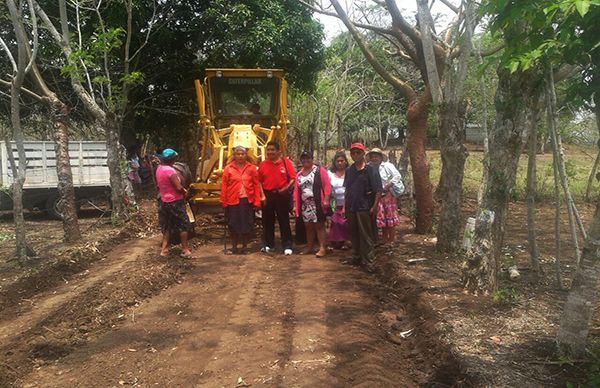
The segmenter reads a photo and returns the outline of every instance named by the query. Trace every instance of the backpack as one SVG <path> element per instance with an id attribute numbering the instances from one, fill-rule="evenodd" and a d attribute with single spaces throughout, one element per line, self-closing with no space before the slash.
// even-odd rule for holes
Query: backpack
<path id="1" fill-rule="evenodd" d="M 173 167 L 176 171 L 181 183 L 184 188 L 189 188 L 189 187 L 192 182 L 192 176 L 191 171 L 189 167 L 186 163 L 180 162 L 174 162 Z"/>

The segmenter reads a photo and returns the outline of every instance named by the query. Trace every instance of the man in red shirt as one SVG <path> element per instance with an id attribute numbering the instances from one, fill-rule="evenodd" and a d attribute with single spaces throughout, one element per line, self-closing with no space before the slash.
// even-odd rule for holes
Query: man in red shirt
<path id="1" fill-rule="evenodd" d="M 259 181 L 262 186 L 265 197 L 262 206 L 263 232 L 265 245 L 262 251 L 267 252 L 273 251 L 274 247 L 275 216 L 278 220 L 284 252 L 285 255 L 292 255 L 292 236 L 289 219 L 290 203 L 290 189 L 295 182 L 296 172 L 291 162 L 288 158 L 282 158 L 279 144 L 275 141 L 267 142 L 266 153 L 267 158 L 259 164 L 258 175 Z"/>

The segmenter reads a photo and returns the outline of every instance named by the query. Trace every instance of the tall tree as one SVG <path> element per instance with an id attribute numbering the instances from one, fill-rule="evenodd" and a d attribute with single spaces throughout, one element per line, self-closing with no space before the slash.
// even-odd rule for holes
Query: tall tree
<path id="1" fill-rule="evenodd" d="M 581 95 L 589 101 L 593 99 L 597 108 L 597 98 L 599 90 L 598 66 L 600 66 L 600 50 L 597 43 L 600 27 L 597 22 L 600 15 L 600 4 L 596 1 L 585 1 L 562 0 L 558 2 L 549 2 L 545 4 L 548 17 L 547 23 L 556 28 L 551 44 L 550 59 L 569 60 L 583 67 L 584 81 L 580 88 Z M 600 198 L 596 204 L 596 209 L 587 233 L 583 233 L 585 241 L 579 264 L 560 321 L 560 325 L 556 339 L 559 352 L 564 355 L 577 358 L 585 356 L 587 340 L 591 321 L 598 298 L 598 281 L 600 277 Z M 549 89 L 554 85 L 548 84 Z"/>
<path id="2" fill-rule="evenodd" d="M 36 55 L 34 56 L 31 48 L 28 44 L 24 47 L 31 60 L 31 70 L 27 73 L 26 78 L 33 87 L 27 88 L 23 86 L 22 90 L 27 97 L 33 98 L 36 102 L 44 104 L 48 109 L 53 130 L 52 135 L 54 140 L 57 172 L 60 210 L 62 217 L 64 236 L 65 242 L 73 242 L 79 239 L 81 235 L 79 228 L 71 168 L 68 147 L 68 123 L 69 109 L 48 86 L 37 64 L 40 50 L 36 47 Z M 0 79 L 0 85 L 10 86 L 10 82 Z M 25 25 L 20 25 L 19 29 L 25 32 Z M 21 18 L 20 23 L 26 22 Z M 35 40 L 40 41 L 36 36 Z"/>
<path id="3" fill-rule="evenodd" d="M 470 57 L 473 50 L 472 40 L 475 22 L 475 6 L 473 1 L 465 1 L 463 33 L 456 31 L 457 38 L 462 44 L 449 52 L 449 57 L 456 60 L 447 60 L 444 81 L 442 85 L 442 99 L 440 103 L 440 126 L 439 130 L 440 150 L 442 161 L 442 169 L 437 190 L 441 198 L 439 222 L 437 229 L 437 248 L 443 251 L 451 251 L 460 248 L 461 232 L 461 216 L 460 211 L 462 203 L 462 189 L 464 174 L 464 167 L 467 156 L 467 151 L 464 144 L 466 135 L 466 102 L 464 98 L 465 86 Z"/>
<path id="4" fill-rule="evenodd" d="M 568 41 L 576 41 L 579 33 L 573 26 L 563 28 L 564 22 L 556 11 L 567 11 L 581 14 L 587 12 L 592 2 L 567 0 L 559 2 L 536 0 L 537 1 L 498 2 L 490 1 L 485 4 L 486 10 L 492 17 L 492 29 L 503 37 L 506 45 L 498 71 L 499 83 L 496 95 L 496 120 L 489 137 L 489 168 L 480 213 L 494 213 L 492 226 L 476 225 L 475 236 L 476 242 L 467 257 L 464 268 L 464 279 L 466 287 L 473 291 L 494 292 L 497 287 L 498 254 L 503 240 L 508 200 L 514 187 L 516 167 L 522 148 L 537 112 L 537 106 L 543 86 L 543 63 L 550 64 L 558 59 L 559 65 L 567 62 L 563 54 L 573 47 Z M 566 66 L 556 72 L 555 79 L 561 79 L 571 72 L 573 67 Z"/>
<path id="5" fill-rule="evenodd" d="M 434 207 L 432 186 L 429 176 L 429 164 L 425 153 L 427 120 L 431 103 L 438 105 L 442 103 L 442 82 L 447 61 L 451 59 L 450 48 L 457 48 L 455 54 L 461 52 L 458 48 L 465 41 L 457 40 L 461 34 L 450 33 L 436 34 L 430 9 L 427 1 L 417 0 L 418 9 L 417 22 L 411 24 L 400 9 L 396 1 L 377 1 L 375 7 L 379 7 L 384 13 L 380 20 L 391 20 L 390 25 L 357 22 L 350 19 L 346 11 L 337 0 L 330 0 L 335 12 L 326 11 L 324 7 L 303 2 L 309 7 L 319 12 L 340 18 L 357 43 L 366 58 L 377 73 L 406 99 L 407 108 L 406 115 L 409 131 L 408 144 L 417 204 L 416 231 L 422 233 L 429 232 L 433 225 L 433 215 Z M 398 61 L 407 61 L 413 64 L 420 74 L 422 83 L 416 84 L 410 83 L 403 74 L 387 69 L 368 44 L 360 30 L 372 31 L 386 38 L 394 49 L 392 56 Z M 453 183 L 462 191 L 462 169 L 454 181 L 448 180 L 448 185 Z M 463 17 L 458 17 L 448 30 L 453 31 L 463 22 Z M 443 3 L 462 16 L 463 12 L 448 2 Z M 460 163 L 460 154 L 455 160 Z M 454 151 L 450 146 L 447 150 Z"/>
<path id="6" fill-rule="evenodd" d="M 13 177 L 12 190 L 14 220 L 15 224 L 16 256 L 22 263 L 28 259 L 28 248 L 26 240 L 26 230 L 23 212 L 23 187 L 26 177 L 26 157 L 23 132 L 21 126 L 20 100 L 21 96 L 21 91 L 26 74 L 31 70 L 37 51 L 38 42 L 37 21 L 31 7 L 32 39 L 34 43 L 33 53 L 29 55 L 28 50 L 30 38 L 24 27 L 23 20 L 23 8 L 13 0 L 7 0 L 6 4 L 8 9 L 15 35 L 15 41 L 17 54 L 16 59 L 7 43 L 0 36 L 0 44 L 6 53 L 12 66 L 11 83 L 11 114 L 12 134 L 17 146 L 18 166 L 14 157 L 12 144 L 7 136 L 4 140 Z"/>
<path id="7" fill-rule="evenodd" d="M 474 240 L 463 267 L 463 281 L 467 289 L 473 292 L 491 293 L 496 292 L 499 266 L 498 260 L 503 240 L 509 201 L 515 184 L 518 162 L 531 127 L 532 111 L 538 107 L 541 90 L 540 76 L 533 71 L 519 71 L 512 73 L 501 64 L 498 69 L 498 87 L 495 98 L 496 119 L 489 132 L 488 173 L 484 183 L 483 194 L 474 234 Z"/>
<path id="8" fill-rule="evenodd" d="M 75 10 L 69 14 L 65 0 L 59 0 L 58 15 L 59 27 L 55 26 L 51 19 L 38 2 L 34 2 L 36 12 L 55 43 L 61 49 L 66 65 L 62 70 L 69 78 L 73 89 L 89 113 L 105 132 L 108 152 L 107 162 L 110 173 L 111 195 L 114 220 L 128 215 L 128 207 L 134 199 L 130 190 L 127 190 L 128 181 L 121 163 L 123 157 L 120 139 L 124 116 L 131 88 L 141 83 L 143 75 L 135 70 L 133 62 L 147 43 L 155 23 L 154 14 L 146 21 L 145 32 L 134 31 L 134 5 L 132 0 L 127 0 L 122 4 L 114 5 L 93 1 L 91 5 L 83 7 L 79 2 L 74 2 Z M 82 34 L 82 20 L 98 23 L 94 38 L 90 41 L 84 41 Z M 108 24 L 106 18 L 116 9 L 111 7 L 118 7 L 121 14 L 120 25 Z M 146 38 L 136 47 L 132 47 L 132 38 L 137 32 Z M 70 29 L 71 24 L 76 28 L 78 40 L 72 43 Z M 85 18 L 80 14 L 85 11 Z"/>

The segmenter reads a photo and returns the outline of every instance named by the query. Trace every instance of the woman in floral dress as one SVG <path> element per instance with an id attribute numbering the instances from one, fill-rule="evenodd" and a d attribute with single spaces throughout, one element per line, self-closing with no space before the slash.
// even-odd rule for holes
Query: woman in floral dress
<path id="1" fill-rule="evenodd" d="M 300 157 L 302 168 L 297 174 L 294 193 L 294 198 L 296 214 L 299 220 L 301 219 L 304 224 L 306 229 L 307 245 L 303 253 L 308 254 L 312 253 L 315 241 L 316 239 L 319 245 L 319 249 L 316 254 L 317 257 L 323 257 L 326 252 L 326 243 L 325 222 L 327 211 L 329 207 L 329 200 L 331 189 L 328 173 L 323 167 L 314 164 L 312 153 L 308 151 L 304 151 Z"/>

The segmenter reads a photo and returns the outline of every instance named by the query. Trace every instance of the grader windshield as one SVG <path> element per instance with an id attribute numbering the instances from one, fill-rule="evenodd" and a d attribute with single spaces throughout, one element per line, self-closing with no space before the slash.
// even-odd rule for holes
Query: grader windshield
<path id="1" fill-rule="evenodd" d="M 280 69 L 206 69 L 204 82 L 195 81 L 200 119 L 199 123 L 201 132 L 201 148 L 197 173 L 197 182 L 193 184 L 193 203 L 198 204 L 218 203 L 223 169 L 232 155 L 233 148 L 240 146 L 245 147 L 252 159 L 258 162 L 264 160 L 266 144 L 272 140 L 277 140 L 285 153 L 287 136 L 287 84 Z"/>
<path id="2" fill-rule="evenodd" d="M 215 106 L 215 115 L 221 117 L 230 116 L 253 115 L 263 115 L 276 116 L 278 108 L 279 80 L 275 78 L 259 77 L 248 78 L 238 77 L 216 77 L 209 80 L 209 87 Z"/>

